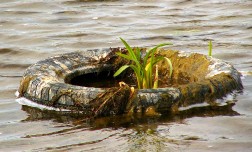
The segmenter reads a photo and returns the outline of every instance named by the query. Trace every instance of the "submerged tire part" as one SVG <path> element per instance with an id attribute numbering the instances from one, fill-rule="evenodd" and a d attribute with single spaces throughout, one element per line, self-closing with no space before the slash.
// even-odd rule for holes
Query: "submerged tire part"
<path id="1" fill-rule="evenodd" d="M 24 97 L 37 103 L 43 105 L 56 108 L 65 109 L 75 112 L 79 112 L 89 116 L 104 116 L 114 114 L 121 114 L 129 112 L 143 112 L 147 110 L 151 107 L 159 111 L 175 110 L 179 107 L 184 106 L 188 106 L 196 103 L 209 102 L 216 98 L 220 98 L 234 90 L 238 90 L 243 89 L 239 72 L 230 64 L 221 60 L 206 56 L 201 54 L 166 50 L 160 50 L 159 53 L 171 59 L 174 71 L 173 70 L 172 78 L 168 78 L 168 73 L 166 67 L 160 62 L 160 80 L 168 83 L 172 83 L 177 85 L 156 89 L 135 89 L 134 91 L 127 85 L 119 87 L 103 88 L 85 87 L 69 84 L 70 81 L 77 76 L 105 71 L 114 71 L 127 62 L 114 54 L 118 51 L 125 52 L 124 48 L 109 48 L 111 49 L 92 50 L 88 50 L 84 52 L 77 52 L 69 53 L 49 58 L 38 62 L 27 69 L 24 74 L 19 87 L 19 97 Z"/>

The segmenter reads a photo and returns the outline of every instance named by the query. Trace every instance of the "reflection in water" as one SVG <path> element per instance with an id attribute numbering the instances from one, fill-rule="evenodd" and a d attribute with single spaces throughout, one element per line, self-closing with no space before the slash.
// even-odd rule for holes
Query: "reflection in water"
<path id="1" fill-rule="evenodd" d="M 29 115 L 24 121 L 52 120 L 61 123 L 65 123 L 75 125 L 80 125 L 84 127 L 90 127 L 94 129 L 111 127 L 114 128 L 118 128 L 122 127 L 129 128 L 149 123 L 150 121 L 153 123 L 162 122 L 164 123 L 177 121 L 181 122 L 185 119 L 195 117 L 203 117 L 226 116 L 231 116 L 240 115 L 231 108 L 235 105 L 236 98 L 231 101 L 229 99 L 224 105 L 220 106 L 216 105 L 210 106 L 211 105 L 200 107 L 195 107 L 180 111 L 176 114 L 169 112 L 163 112 L 161 116 L 156 116 L 150 117 L 143 114 L 125 115 L 98 118 L 92 119 L 94 118 L 84 118 L 84 115 L 78 114 L 79 113 L 59 112 L 55 111 L 43 110 L 23 105 L 22 110 L 26 111 Z"/>
<path id="2" fill-rule="evenodd" d="M 205 141 L 201 137 L 195 136 L 188 136 L 186 135 L 182 136 L 183 140 L 179 140 L 168 137 L 169 132 L 169 128 L 170 124 L 174 123 L 184 123 L 184 119 L 195 117 L 204 117 L 227 116 L 231 116 L 240 115 L 236 111 L 232 110 L 236 100 L 235 94 L 232 101 L 228 100 L 223 106 L 212 106 L 196 107 L 181 111 L 176 114 L 168 113 L 164 113 L 160 116 L 150 117 L 139 114 L 129 116 L 127 115 L 106 117 L 93 119 L 83 119 L 81 115 L 75 114 L 63 113 L 52 111 L 42 111 L 42 110 L 26 106 L 22 106 L 22 110 L 26 111 L 29 115 L 23 122 L 37 121 L 46 120 L 51 120 L 58 123 L 69 124 L 70 128 L 65 128 L 53 132 L 45 133 L 28 134 L 22 138 L 34 138 L 53 137 L 58 135 L 62 136 L 67 134 L 75 136 L 79 133 L 96 131 L 101 130 L 105 130 L 109 132 L 107 136 L 101 139 L 96 139 L 91 141 L 83 142 L 76 142 L 72 144 L 68 144 L 61 146 L 52 147 L 48 147 L 42 150 L 66 150 L 82 146 L 82 147 L 99 144 L 100 142 L 104 142 L 110 138 L 115 138 L 119 140 L 118 142 L 127 139 L 127 146 L 123 147 L 129 151 L 172 151 L 177 150 L 177 145 L 187 145 L 189 141 L 195 140 L 200 141 Z M 162 123 L 166 126 L 165 130 L 158 128 Z M 166 136 L 161 135 L 161 132 L 166 132 Z M 116 133 L 119 130 L 123 130 L 120 134 Z"/>

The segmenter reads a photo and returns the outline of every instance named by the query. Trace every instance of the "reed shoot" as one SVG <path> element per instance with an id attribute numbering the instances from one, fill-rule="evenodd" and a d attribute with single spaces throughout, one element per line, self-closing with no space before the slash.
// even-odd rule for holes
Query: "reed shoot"
<path id="1" fill-rule="evenodd" d="M 125 54 L 118 52 L 116 54 L 121 57 L 126 59 L 132 61 L 130 65 L 124 65 L 121 67 L 115 72 L 114 77 L 118 76 L 119 75 L 125 70 L 129 68 L 133 69 L 134 72 L 137 80 L 138 89 L 158 88 L 158 68 L 157 63 L 163 60 L 166 61 L 170 69 L 169 74 L 171 76 L 173 70 L 171 60 L 166 57 L 161 56 L 157 54 L 156 53 L 158 48 L 168 45 L 173 45 L 170 43 L 163 43 L 156 46 L 148 50 L 147 51 L 146 55 L 143 57 L 141 57 L 141 53 L 140 48 L 136 47 L 133 51 L 133 48 L 129 46 L 129 45 L 124 39 L 120 38 L 123 43 L 125 46 L 128 52 L 129 53 Z"/>

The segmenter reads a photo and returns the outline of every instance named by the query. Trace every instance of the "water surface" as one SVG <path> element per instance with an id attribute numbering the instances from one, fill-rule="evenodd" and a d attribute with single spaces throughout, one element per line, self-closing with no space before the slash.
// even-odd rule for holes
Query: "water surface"
<path id="1" fill-rule="evenodd" d="M 1 151 L 194 151 L 252 151 L 252 10 L 252 0 L 214 0 L 208 1 L 186 0 L 145 0 L 141 1 L 135 0 L 120 1 L 114 0 L 107 1 L 103 0 L 28 0 L 24 1 L 12 0 L 0 0 L 0 147 Z M 197 52 L 207 54 L 207 47 L 209 39 L 213 41 L 213 56 L 227 61 L 233 64 L 243 75 L 244 90 L 240 93 L 233 93 L 222 99 L 218 100 L 219 106 L 209 107 L 197 107 L 186 110 L 176 115 L 167 114 L 160 117 L 148 118 L 134 117 L 130 118 L 122 116 L 105 118 L 87 121 L 55 113 L 44 112 L 28 107 L 19 105 L 15 100 L 15 93 L 18 87 L 22 74 L 28 66 L 48 57 L 63 53 L 79 50 L 84 51 L 88 49 L 115 47 L 122 46 L 119 37 L 124 37 L 132 46 L 150 46 L 162 42 L 171 42 L 175 44 L 169 49 Z"/>

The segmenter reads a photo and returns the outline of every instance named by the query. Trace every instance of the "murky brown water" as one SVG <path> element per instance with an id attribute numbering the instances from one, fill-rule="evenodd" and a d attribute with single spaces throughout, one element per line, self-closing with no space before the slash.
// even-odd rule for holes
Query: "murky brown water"
<path id="1" fill-rule="evenodd" d="M 195 151 L 252 151 L 252 11 L 252 0 L 215 0 L 207 1 L 185 0 L 160 0 L 156 1 L 148 0 L 141 1 L 135 0 L 122 1 L 84 0 L 28 0 L 24 1 L 12 0 L 0 0 L 0 151 Z M 28 66 L 47 57 L 71 51 L 122 46 L 119 37 L 126 39 L 131 45 L 146 46 L 168 41 L 173 43 L 172 49 L 200 52 L 207 55 L 208 40 L 213 40 L 213 53 L 215 57 L 231 62 L 244 75 L 243 79 L 244 89 L 242 93 L 234 93 L 219 101 L 220 106 L 214 107 L 197 107 L 184 111 L 177 115 L 165 115 L 154 118 L 123 117 L 125 116 L 105 118 L 87 122 L 72 117 L 44 112 L 31 108 L 19 105 L 15 100 L 15 92 L 19 85 L 20 77 Z"/>

